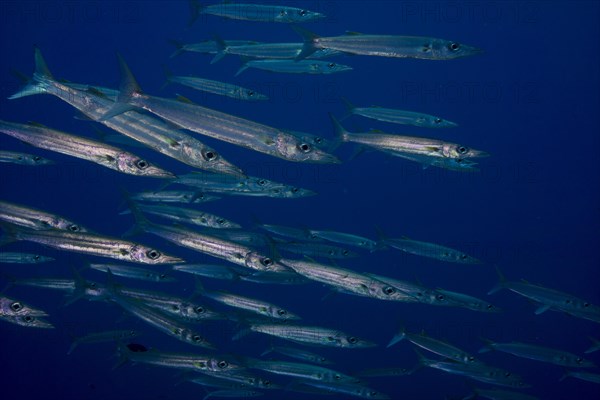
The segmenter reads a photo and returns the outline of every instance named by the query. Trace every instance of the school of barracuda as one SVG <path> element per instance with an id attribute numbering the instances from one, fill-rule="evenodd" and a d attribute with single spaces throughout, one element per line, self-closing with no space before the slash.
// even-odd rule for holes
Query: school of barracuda
<path id="1" fill-rule="evenodd" d="M 88 118 L 121 134 L 90 139 L 37 124 L 0 120 L 0 132 L 31 145 L 97 164 L 125 174 L 154 178 L 146 191 L 123 193 L 127 207 L 120 213 L 134 216 L 136 226 L 121 237 L 112 237 L 35 205 L 0 202 L 0 223 L 3 231 L 2 246 L 21 240 L 39 244 L 39 255 L 1 250 L 0 263 L 27 264 L 55 262 L 43 252 L 45 247 L 91 256 L 87 268 L 105 273 L 106 279 L 91 282 L 74 269 L 72 277 L 8 277 L 10 287 L 0 295 L 0 320 L 28 328 L 53 329 L 51 310 L 11 297 L 9 288 L 16 285 L 65 292 L 67 305 L 81 299 L 109 303 L 178 341 L 197 347 L 183 353 L 172 353 L 134 343 L 141 330 L 113 330 L 90 332 L 73 340 L 69 355 L 81 344 L 115 342 L 119 364 L 145 364 L 181 371 L 182 380 L 207 387 L 206 397 L 252 398 L 277 389 L 305 393 L 308 399 L 321 394 L 377 399 L 404 397 L 394 393 L 381 393 L 368 378 L 408 376 L 425 366 L 501 388 L 475 388 L 464 398 L 536 399 L 521 391 L 531 386 L 520 376 L 486 363 L 485 358 L 416 330 L 391 331 L 388 347 L 400 342 L 413 344 L 419 360 L 417 365 L 382 368 L 366 365 L 358 373 L 319 355 L 319 346 L 352 350 L 386 345 L 337 329 L 333 320 L 329 326 L 312 326 L 309 310 L 285 308 L 257 298 L 251 298 L 231 292 L 205 289 L 200 280 L 241 280 L 261 285 L 327 285 L 333 292 L 382 300 L 496 313 L 501 310 L 487 301 L 461 293 L 338 266 L 343 260 L 386 249 L 458 264 L 482 264 L 486 261 L 444 245 L 403 237 L 390 238 L 381 233 L 377 240 L 343 232 L 258 223 L 252 228 L 202 210 L 203 204 L 228 196 L 259 196 L 288 199 L 319 195 L 311 190 L 248 175 L 232 160 L 201 141 L 205 136 L 291 162 L 336 164 L 342 161 L 333 153 L 342 143 L 350 143 L 404 159 L 397 163 L 413 162 L 454 171 L 477 171 L 475 159 L 489 156 L 487 152 L 433 137 L 439 128 L 457 128 L 458 123 L 425 112 L 353 104 L 359 99 L 338 99 L 347 106 L 348 114 L 390 123 L 431 129 L 422 138 L 378 131 L 350 132 L 330 113 L 335 139 L 283 129 L 198 105 L 185 98 L 162 98 L 144 92 L 132 73 L 123 56 L 119 56 L 122 81 L 118 90 L 55 79 L 38 48 L 34 50 L 35 72 L 10 99 L 47 93 L 71 105 Z M 252 68 L 280 73 L 329 74 L 351 71 L 353 67 L 324 59 L 338 57 L 351 64 L 352 55 L 443 60 L 479 55 L 483 50 L 454 41 L 427 37 L 351 33 L 324 38 L 295 24 L 327 18 L 321 13 L 285 6 L 227 3 L 203 6 L 192 0 L 192 21 L 202 14 L 251 21 L 289 23 L 304 41 L 296 43 L 267 43 L 219 38 L 191 44 L 173 42 L 177 49 L 173 57 L 185 52 L 214 54 L 213 64 L 227 55 L 241 57 L 243 63 L 237 74 Z M 600 307 L 569 294 L 523 281 L 508 281 L 498 269 L 499 283 L 490 293 L 503 289 L 519 294 L 537 306 L 536 314 L 553 311 L 599 323 Z M 600 374 L 579 368 L 596 368 L 593 362 L 576 354 L 531 343 L 498 343 L 485 339 L 479 354 L 493 350 L 565 368 L 563 376 L 599 383 Z M 216 346 L 200 332 L 202 324 L 233 324 L 239 327 L 230 340 L 244 340 L 248 334 L 269 335 L 274 344 L 256 358 Z M 194 76 L 179 76 L 166 69 L 168 82 L 244 101 L 268 100 L 268 96 L 247 88 Z M 136 241 L 138 234 L 151 234 L 171 243 L 226 262 L 201 265 Z M 194 168 L 188 174 L 175 174 L 135 154 L 138 147 L 146 147 Z M 0 162 L 22 164 L 24 169 L 54 163 L 40 156 L 1 150 Z M 195 280 L 195 297 L 161 290 L 160 284 L 180 280 Z M 135 289 L 135 279 L 156 283 L 156 291 Z M 586 354 L 599 350 L 599 341 L 594 339 Z"/>

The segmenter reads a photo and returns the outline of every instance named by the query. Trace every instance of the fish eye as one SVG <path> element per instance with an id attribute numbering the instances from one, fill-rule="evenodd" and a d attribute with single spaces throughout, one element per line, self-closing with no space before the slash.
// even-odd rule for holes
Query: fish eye
<path id="1" fill-rule="evenodd" d="M 319 359 L 320 362 L 324 362 L 327 360 L 323 357 L 322 357 L 320 358 Z"/>
<path id="2" fill-rule="evenodd" d="M 304 153 L 306 153 L 310 152 L 311 148 L 311 146 L 310 145 L 306 143 L 303 143 L 298 146 L 298 148 Z"/>
<path id="3" fill-rule="evenodd" d="M 10 308 L 14 311 L 20 311 L 23 307 L 21 303 L 17 302 L 13 302 L 10 306 Z"/>
<path id="4" fill-rule="evenodd" d="M 291 191 L 292 193 L 296 193 L 300 190 L 297 188 L 292 188 Z"/>
<path id="5" fill-rule="evenodd" d="M 165 279 L 166 277 L 166 275 L 164 274 L 160 274 L 159 277 L 161 279 Z"/>
<path id="6" fill-rule="evenodd" d="M 199 314 L 201 314 L 205 312 L 205 310 L 202 306 L 198 306 L 194 308 L 194 311 Z"/>
<path id="7" fill-rule="evenodd" d="M 335 380 L 340 380 L 341 378 L 342 377 L 338 374 L 335 374 L 334 377 Z"/>
<path id="8" fill-rule="evenodd" d="M 467 148 L 463 146 L 458 146 L 456 149 L 459 154 L 466 154 L 468 152 L 468 148 Z"/>
<path id="9" fill-rule="evenodd" d="M 582 358 L 578 358 L 575 360 L 578 364 L 582 362 L 584 360 Z"/>
<path id="10" fill-rule="evenodd" d="M 80 227 L 76 225 L 73 224 L 69 226 L 68 229 L 73 232 L 78 232 L 80 231 Z"/>
<path id="11" fill-rule="evenodd" d="M 472 356 L 469 356 L 468 359 L 468 361 L 473 361 L 476 359 Z"/>
<path id="12" fill-rule="evenodd" d="M 454 51 L 458 51 L 460 48 L 460 44 L 459 44 L 455 42 L 454 42 L 449 45 L 450 50 Z"/>
<path id="13" fill-rule="evenodd" d="M 510 377 L 511 375 L 511 373 L 509 372 L 507 372 L 503 375 L 506 377 Z"/>
<path id="14" fill-rule="evenodd" d="M 589 307 L 590 305 L 590 303 L 587 303 L 587 302 L 582 305 L 585 307 Z"/>
<path id="15" fill-rule="evenodd" d="M 39 255 L 35 255 L 34 258 L 35 260 L 39 260 L 40 258 L 40 256 Z"/>
<path id="16" fill-rule="evenodd" d="M 23 157 L 22 156 L 18 156 L 17 159 L 19 160 L 23 160 Z"/>
<path id="17" fill-rule="evenodd" d="M 132 336 L 136 336 L 136 332 L 132 330 L 132 331 L 129 332 L 129 335 Z"/>
<path id="18" fill-rule="evenodd" d="M 376 391 L 373 391 L 369 392 L 369 395 L 372 396 L 376 396 L 377 394 L 377 392 Z"/>
<path id="19" fill-rule="evenodd" d="M 571 299 L 568 299 L 564 302 L 567 304 L 571 304 L 572 303 Z"/>
<path id="20" fill-rule="evenodd" d="M 248 90 L 247 95 L 251 97 L 254 96 L 255 92 L 253 91 L 249 91 Z"/>
<path id="21" fill-rule="evenodd" d="M 281 15 L 279 16 L 283 16 L 287 15 L 287 11 L 285 10 L 281 10 L 279 14 Z"/>
<path id="22" fill-rule="evenodd" d="M 322 138 L 318 137 L 314 138 L 314 141 L 319 144 L 323 143 L 322 142 Z"/>
<path id="23" fill-rule="evenodd" d="M 461 253 L 460 258 L 464 260 L 465 259 L 467 258 L 467 255 L 463 254 L 462 255 Z"/>
<path id="24" fill-rule="evenodd" d="M 270 387 L 271 383 L 269 380 L 265 380 L 264 382 L 263 380 L 263 385 L 268 387 L 269 385 Z"/>
<path id="25" fill-rule="evenodd" d="M 334 63 L 330 63 L 326 66 L 328 66 L 328 68 L 333 68 L 337 65 Z"/>
<path id="26" fill-rule="evenodd" d="M 349 343 L 353 344 L 357 343 L 358 340 L 354 337 L 349 337 L 348 340 Z"/>
<path id="27" fill-rule="evenodd" d="M 486 308 L 488 309 L 492 309 L 493 307 L 493 305 L 489 304 L 488 304 Z"/>
<path id="28" fill-rule="evenodd" d="M 25 316 L 24 319 L 23 317 L 24 321 L 29 323 L 34 321 L 34 318 L 33 317 L 28 315 L 29 316 Z"/>
<path id="29" fill-rule="evenodd" d="M 273 265 L 273 260 L 269 258 L 264 258 L 262 261 L 262 263 L 263 265 L 268 267 Z"/>
<path id="30" fill-rule="evenodd" d="M 258 185 L 262 186 L 266 185 L 266 181 L 263 179 L 261 179 L 257 181 Z"/>
<path id="31" fill-rule="evenodd" d="M 392 287 L 388 286 L 383 289 L 384 293 L 389 295 L 395 293 L 395 289 Z"/>
<path id="32" fill-rule="evenodd" d="M 277 311 L 278 315 L 282 316 L 287 314 L 287 311 L 285 310 L 280 309 Z"/>
<path id="33" fill-rule="evenodd" d="M 434 123 L 438 124 L 442 122 L 442 119 L 440 118 L 435 118 L 434 121 Z"/>
<path id="34" fill-rule="evenodd" d="M 305 16 L 307 13 L 307 11 L 305 10 L 299 10 L 298 13 L 300 16 Z"/>
<path id="35" fill-rule="evenodd" d="M 220 218 L 215 221 L 220 225 L 224 224 L 225 223 L 224 219 Z"/>
<path id="36" fill-rule="evenodd" d="M 441 294 L 439 294 L 435 297 L 439 300 L 444 300 L 445 298 L 445 296 Z"/>
<path id="37" fill-rule="evenodd" d="M 203 339 L 198 335 L 194 335 L 192 338 L 193 341 L 195 342 L 199 342 Z"/>
<path id="38" fill-rule="evenodd" d="M 41 157 L 37 156 L 36 156 L 32 159 L 35 161 L 37 161 L 41 160 Z"/>
<path id="39" fill-rule="evenodd" d="M 158 251 L 153 249 L 148 251 L 147 250 L 146 254 L 150 259 L 155 260 L 160 257 L 161 253 Z"/>
<path id="40" fill-rule="evenodd" d="M 347 256 L 349 254 L 348 250 L 343 250 L 342 253 L 342 255 Z"/>
<path id="41" fill-rule="evenodd" d="M 144 160 L 139 160 L 134 164 L 141 170 L 145 169 L 150 165 Z"/>
<path id="42" fill-rule="evenodd" d="M 226 368 L 229 364 L 226 361 L 222 360 L 223 361 L 219 361 L 217 365 L 218 365 L 218 367 L 222 369 Z"/>

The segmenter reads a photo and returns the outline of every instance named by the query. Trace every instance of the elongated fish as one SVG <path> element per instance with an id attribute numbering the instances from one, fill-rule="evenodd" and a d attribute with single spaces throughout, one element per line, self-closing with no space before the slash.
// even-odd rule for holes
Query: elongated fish
<path id="1" fill-rule="evenodd" d="M 561 381 L 568 377 L 572 377 L 594 383 L 599 384 L 600 384 L 600 374 L 587 372 L 577 371 L 568 371 L 561 377 Z"/>
<path id="2" fill-rule="evenodd" d="M 600 340 L 591 337 L 589 338 L 593 343 L 594 344 L 583 353 L 585 353 L 587 354 L 595 352 L 599 350 L 600 350 Z"/>
<path id="3" fill-rule="evenodd" d="M 122 173 L 134 175 L 161 178 L 173 178 L 175 175 L 150 163 L 136 155 L 116 147 L 93 140 L 73 135 L 41 126 L 14 123 L 0 120 L 0 132 L 16 138 L 33 146 L 87 160 Z"/>
<path id="4" fill-rule="evenodd" d="M 345 333 L 338 330 L 312 326 L 307 326 L 287 324 L 267 324 L 261 323 L 250 325 L 249 330 L 277 337 L 281 339 L 293 341 L 298 343 L 329 347 L 350 348 L 363 348 L 376 347 L 375 343 Z M 242 331 L 234 336 L 232 340 L 236 340 L 247 333 L 247 331 Z"/>
<path id="5" fill-rule="evenodd" d="M 223 291 L 206 291 L 198 280 L 196 283 L 196 292 L 202 296 L 206 297 L 231 307 L 241 309 L 264 316 L 280 320 L 298 320 L 300 317 L 284 308 L 265 301 L 236 294 Z"/>
<path id="6" fill-rule="evenodd" d="M 276 242 L 275 247 L 280 251 L 312 257 L 318 258 L 339 259 L 345 259 L 357 257 L 358 253 L 352 251 L 341 247 L 324 243 L 312 242 Z"/>
<path id="7" fill-rule="evenodd" d="M 235 269 L 225 265 L 203 264 L 184 264 L 172 266 L 173 270 L 214 279 L 231 280 L 235 280 L 239 279 L 242 272 Z M 245 270 L 243 273 L 247 273 Z"/>
<path id="8" fill-rule="evenodd" d="M 462 376 L 479 381 L 491 384 L 510 387 L 521 388 L 526 388 L 531 386 L 524 383 L 521 377 L 511 372 L 498 368 L 486 365 L 482 363 L 472 364 L 468 364 L 444 361 L 438 361 L 427 359 L 417 352 L 419 356 L 419 365 L 441 370 L 449 373 Z"/>
<path id="9" fill-rule="evenodd" d="M 220 51 L 220 47 L 215 40 L 206 40 L 201 42 L 191 43 L 183 43 L 176 40 L 170 39 L 169 42 L 176 47 L 176 51 L 170 56 L 172 58 L 184 52 L 191 52 L 202 53 L 215 54 Z M 242 46 L 258 44 L 261 42 L 250 41 L 248 40 L 225 40 L 226 46 Z"/>
<path id="10" fill-rule="evenodd" d="M 9 240 L 20 241 L 27 241 L 66 251 L 111 258 L 132 262 L 144 264 L 171 264 L 182 263 L 182 259 L 163 253 L 153 248 L 141 244 L 105 236 L 98 235 L 84 232 L 71 232 L 54 230 L 42 231 L 36 231 L 22 228 L 10 227 L 7 235 Z"/>
<path id="11" fill-rule="evenodd" d="M 520 357 L 553 364 L 560 365 L 566 367 L 581 367 L 590 368 L 595 367 L 594 363 L 590 361 L 571 353 L 564 351 L 531 344 L 518 342 L 500 343 L 494 342 L 483 338 L 486 345 L 478 351 L 482 353 L 495 350 L 511 354 Z"/>
<path id="12" fill-rule="evenodd" d="M 340 163 L 337 158 L 298 140 L 297 138 L 279 129 L 194 104 L 183 103 L 175 100 L 165 99 L 144 94 L 123 59 L 119 57 L 122 76 L 121 90 L 118 101 L 113 107 L 99 119 L 108 120 L 125 112 L 134 109 L 144 109 L 178 126 L 200 134 L 290 161 L 301 162 L 328 163 Z"/>
<path id="13" fill-rule="evenodd" d="M 246 58 L 263 59 L 295 59 L 301 52 L 304 46 L 303 43 L 265 43 L 245 45 L 232 45 L 228 42 L 220 40 L 216 40 L 219 49 L 210 64 L 215 63 L 222 59 L 226 55 L 230 54 Z M 319 59 L 326 58 L 343 54 L 343 53 L 336 50 L 328 49 L 319 49 L 307 57 L 309 59 Z"/>
<path id="14" fill-rule="evenodd" d="M 333 364 L 333 362 L 322 356 L 318 354 L 302 349 L 280 346 L 271 346 L 260 355 L 262 356 L 274 352 L 293 358 L 304 361 L 311 362 L 317 364 L 329 365 Z"/>
<path id="15" fill-rule="evenodd" d="M 260 101 L 269 100 L 268 96 L 258 92 L 255 90 L 228 83 L 207 79 L 191 76 L 175 76 L 167 72 L 167 82 L 176 83 L 201 91 L 232 98 L 237 100 L 252 101 Z"/>
<path id="16" fill-rule="evenodd" d="M 245 363 L 249 368 L 258 369 L 275 374 L 296 377 L 294 378 L 327 382 L 357 382 L 357 379 L 343 373 L 331 369 L 304 363 L 288 362 L 276 360 L 268 361 L 253 359 L 246 359 Z"/>
<path id="17" fill-rule="evenodd" d="M 51 229 L 64 230 L 74 232 L 87 232 L 88 229 L 77 223 L 58 215 L 21 205 L 0 201 L 0 220 L 28 228 L 34 230 L 46 230 Z"/>
<path id="18" fill-rule="evenodd" d="M 56 260 L 52 257 L 36 254 L 15 252 L 0 252 L 0 263 L 6 263 L 29 264 L 33 264 L 49 262 Z"/>
<path id="19" fill-rule="evenodd" d="M 21 165 L 34 166 L 48 165 L 55 164 L 55 162 L 37 155 L 34 155 L 25 153 L 9 151 L 4 150 L 0 150 L 0 163 L 9 163 Z"/>
<path id="20" fill-rule="evenodd" d="M 234 75 L 237 76 L 247 69 L 252 68 L 259 69 L 271 72 L 281 73 L 304 74 L 315 74 L 319 75 L 336 73 L 353 70 L 350 66 L 329 61 L 315 60 L 303 60 L 297 61 L 293 60 L 267 59 L 262 59 L 258 60 L 247 60 Z"/>
<path id="21" fill-rule="evenodd" d="M 155 282 L 176 282 L 175 278 L 165 273 L 154 270 L 126 265 L 108 264 L 100 264 L 94 263 L 89 265 L 90 268 L 98 271 L 105 272 L 111 271 L 113 275 L 139 280 Z"/>
<path id="22" fill-rule="evenodd" d="M 400 238 L 386 238 L 382 240 L 384 244 L 396 249 L 412 254 L 436 259 L 442 261 L 465 264 L 477 264 L 481 263 L 479 260 L 461 251 L 437 244 L 414 240 L 407 237 Z"/>
<path id="23" fill-rule="evenodd" d="M 421 158 L 426 157 L 433 159 L 463 159 L 483 157 L 489 156 L 487 153 L 458 144 L 434 139 L 398 135 L 373 132 L 359 133 L 351 133 L 345 130 L 333 115 L 329 114 L 334 126 L 337 135 L 342 142 L 351 142 L 410 159 L 410 157 L 418 157 L 413 160 L 417 161 Z M 436 164 L 429 163 L 431 166 Z M 435 166 L 444 166 L 442 164 Z"/>
<path id="24" fill-rule="evenodd" d="M 303 59 L 318 49 L 326 48 L 351 54 L 403 58 L 412 58 L 432 60 L 446 60 L 475 55 L 482 53 L 482 50 L 475 47 L 462 44 L 455 41 L 426 37 L 387 35 L 376 35 L 356 33 L 350 33 L 342 36 L 326 37 L 321 37 L 299 26 L 291 26 L 304 39 L 305 45 L 297 59 Z"/>
<path id="25" fill-rule="evenodd" d="M 348 245 L 365 249 L 372 251 L 376 250 L 379 247 L 377 242 L 357 235 L 340 232 L 333 231 L 315 230 L 310 230 L 310 233 L 313 235 L 329 241 Z"/>
<path id="26" fill-rule="evenodd" d="M 408 333 L 404 328 L 399 333 L 395 335 L 387 346 L 390 347 L 396 343 L 405 339 L 409 340 L 412 343 L 426 350 L 434 353 L 453 361 L 455 361 L 466 364 L 476 364 L 481 362 L 477 358 L 463 350 L 448 343 L 428 336 L 423 333 L 419 334 Z"/>
<path id="27" fill-rule="evenodd" d="M 230 177 L 222 175 L 207 173 L 192 173 L 180 175 L 171 182 L 198 188 L 201 192 L 232 195 L 283 198 L 300 198 L 315 195 L 316 193 L 312 191 L 258 177 Z"/>
<path id="28" fill-rule="evenodd" d="M 576 317 L 586 319 L 600 323 L 600 307 L 585 300 L 569 294 L 552 289 L 522 281 L 517 282 L 507 281 L 499 269 L 497 268 L 497 273 L 499 277 L 499 283 L 487 293 L 492 294 L 502 289 L 508 289 L 540 304 L 535 313 L 540 314 L 548 310 L 561 311 Z"/>
<path id="29" fill-rule="evenodd" d="M 133 200 L 149 202 L 170 203 L 176 203 L 199 204 L 220 199 L 220 197 L 199 192 L 189 191 L 147 191 L 131 194 Z"/>
<path id="30" fill-rule="evenodd" d="M 165 205 L 154 205 L 138 204 L 137 207 L 143 212 L 159 216 L 163 218 L 179 222 L 216 229 L 235 229 L 242 227 L 238 224 L 224 218 L 216 215 L 189 208 L 177 207 Z M 128 209 L 120 213 L 120 215 L 131 213 Z"/>
<path id="31" fill-rule="evenodd" d="M 361 398 L 372 399 L 389 399 L 392 398 L 388 395 L 366 386 L 358 384 L 352 384 L 333 382 L 323 382 L 305 381 L 303 384 L 319 388 L 334 394 L 342 394 Z"/>
<path id="32" fill-rule="evenodd" d="M 326 17 L 323 14 L 305 9 L 297 8 L 284 5 L 268 4 L 268 5 L 245 3 L 230 3 L 228 2 L 203 6 L 196 0 L 190 1 L 192 13 L 191 24 L 202 14 L 208 14 L 230 19 L 264 22 L 294 23 L 309 22 L 317 20 Z"/>
<path id="33" fill-rule="evenodd" d="M 386 122 L 398 124 L 409 125 L 428 128 L 442 128 L 457 127 L 456 123 L 431 115 L 418 112 L 404 110 L 385 108 L 377 106 L 365 107 L 356 107 L 346 99 L 341 98 L 346 107 L 349 114 L 359 115 L 364 117 Z"/>
<path id="34" fill-rule="evenodd" d="M 106 126 L 122 134 L 140 142 L 156 151 L 193 167 L 224 174 L 243 175 L 241 170 L 223 158 L 217 151 L 159 119 L 132 111 L 125 112 L 106 121 L 100 121 Z M 109 97 L 117 93 L 105 93 L 107 89 L 98 89 L 89 85 L 79 86 L 72 84 L 63 84 L 54 79 L 47 66 L 39 49 L 35 47 L 35 72 L 33 78 L 17 93 L 11 96 L 10 99 L 39 94 L 51 94 L 66 102 L 80 111 L 92 120 L 98 120 L 114 106 L 114 100 Z M 75 87 L 84 87 L 87 89 L 79 89 Z"/>

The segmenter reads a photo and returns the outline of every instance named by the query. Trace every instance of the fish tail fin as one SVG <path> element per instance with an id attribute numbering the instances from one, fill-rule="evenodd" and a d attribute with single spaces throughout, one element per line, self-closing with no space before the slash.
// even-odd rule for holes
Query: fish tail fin
<path id="1" fill-rule="evenodd" d="M 29 78 L 25 75 L 17 71 L 13 70 L 13 75 L 17 76 L 17 78 L 23 82 L 24 86 L 16 93 L 7 98 L 10 99 L 15 99 L 32 95 L 43 94 L 47 92 L 47 82 L 56 80 L 50 72 L 39 48 L 35 45 L 34 50 L 35 71 L 32 78 Z"/>
<path id="2" fill-rule="evenodd" d="M 249 60 L 249 58 L 244 57 L 240 57 L 240 59 L 242 62 L 242 64 L 234 76 L 236 76 L 236 77 L 247 69 L 248 69 L 248 65 L 247 63 Z"/>
<path id="3" fill-rule="evenodd" d="M 191 0 L 189 1 L 191 16 L 190 14 L 190 19 L 188 23 L 188 26 L 192 26 L 199 17 L 202 12 L 203 8 L 204 8 L 198 0 Z"/>
<path id="4" fill-rule="evenodd" d="M 86 293 L 86 289 L 88 286 L 87 282 L 75 268 L 71 266 L 71 270 L 74 278 L 75 284 L 75 289 L 72 294 L 66 296 L 61 306 L 64 307 L 68 306 L 74 303 L 84 297 Z"/>
<path id="5" fill-rule="evenodd" d="M 406 338 L 406 332 L 404 328 L 401 328 L 399 332 L 395 335 L 393 337 L 390 341 L 386 347 L 388 348 L 401 341 Z"/>
<path id="6" fill-rule="evenodd" d="M 244 328 L 236 333 L 236 334 L 232 336 L 231 340 L 234 341 L 236 341 L 247 335 L 252 332 L 251 329 L 247 328 Z"/>
<path id="7" fill-rule="evenodd" d="M 494 350 L 493 346 L 494 342 L 491 340 L 481 337 L 479 339 L 485 343 L 483 347 L 478 350 L 478 353 L 484 353 L 489 352 Z"/>
<path id="8" fill-rule="evenodd" d="M 341 120 L 343 120 L 351 116 L 352 115 L 355 108 L 355 107 L 349 100 L 344 97 L 341 97 L 340 99 L 344 105 L 345 106 L 346 112 L 340 119 Z"/>
<path id="9" fill-rule="evenodd" d="M 333 151 L 343 142 L 347 141 L 348 133 L 340 123 L 338 119 L 331 113 L 328 113 L 329 117 L 332 123 L 334 128 L 335 138 L 332 143 L 331 147 L 328 151 Z"/>
<path id="10" fill-rule="evenodd" d="M 71 353 L 76 349 L 80 342 L 79 341 L 77 338 L 73 337 L 72 340 L 71 344 L 67 352 L 67 355 L 73 354 Z"/>
<path id="11" fill-rule="evenodd" d="M 175 39 L 167 39 L 167 42 L 172 45 L 176 48 L 174 52 L 170 55 L 170 58 L 173 58 L 179 55 L 184 52 L 184 43 L 179 41 Z"/>
<path id="12" fill-rule="evenodd" d="M 417 355 L 418 359 L 418 360 L 417 364 L 412 368 L 409 374 L 411 374 L 420 369 L 421 368 L 430 366 L 431 360 L 427 359 L 419 350 L 415 349 L 414 350 Z"/>
<path id="13" fill-rule="evenodd" d="M 319 36 L 312 32 L 306 29 L 296 25 L 292 25 L 291 28 L 303 38 L 304 42 L 303 48 L 296 57 L 297 62 L 298 61 L 306 58 L 315 52 L 317 49 L 314 44 L 315 40 L 319 38 Z"/>
<path id="14" fill-rule="evenodd" d="M 130 362 L 131 361 L 127 354 L 129 351 L 126 346 L 124 346 L 120 341 L 117 345 L 117 349 L 115 355 L 118 358 L 116 363 L 115 364 L 111 369 L 113 371 L 117 369 Z"/>
<path id="15" fill-rule="evenodd" d="M 142 94 L 143 92 L 127 64 L 121 54 L 117 53 L 121 76 L 121 81 L 119 89 L 119 94 L 115 103 L 108 111 L 99 118 L 99 121 L 104 121 L 128 111 L 136 108 L 129 103 L 135 94 Z"/>
<path id="16" fill-rule="evenodd" d="M 213 37 L 218 50 L 216 55 L 214 57 L 210 62 L 210 64 L 214 64 L 221 60 L 227 53 L 226 54 L 226 50 L 227 46 L 226 43 L 219 35 L 215 34 Z"/>
<path id="17" fill-rule="evenodd" d="M 498 276 L 498 283 L 488 292 L 488 296 L 489 295 L 493 294 L 505 288 L 506 286 L 506 279 L 498 267 L 496 267 L 496 271 Z"/>

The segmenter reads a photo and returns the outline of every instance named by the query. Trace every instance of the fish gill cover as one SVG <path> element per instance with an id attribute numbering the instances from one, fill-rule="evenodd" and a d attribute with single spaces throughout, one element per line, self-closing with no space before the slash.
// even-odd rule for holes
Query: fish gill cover
<path id="1" fill-rule="evenodd" d="M 596 399 L 600 394 L 597 343 L 600 336 L 598 231 L 599 225 L 599 6 L 597 2 L 293 1 L 263 2 L 133 1 L 2 1 L 0 7 L 2 55 L 0 115 L 0 223 L 2 231 L 0 255 L 0 349 L 2 398 L 122 399 L 241 398 L 260 396 L 266 399 L 369 398 L 414 399 L 472 398 L 517 399 Z"/>

